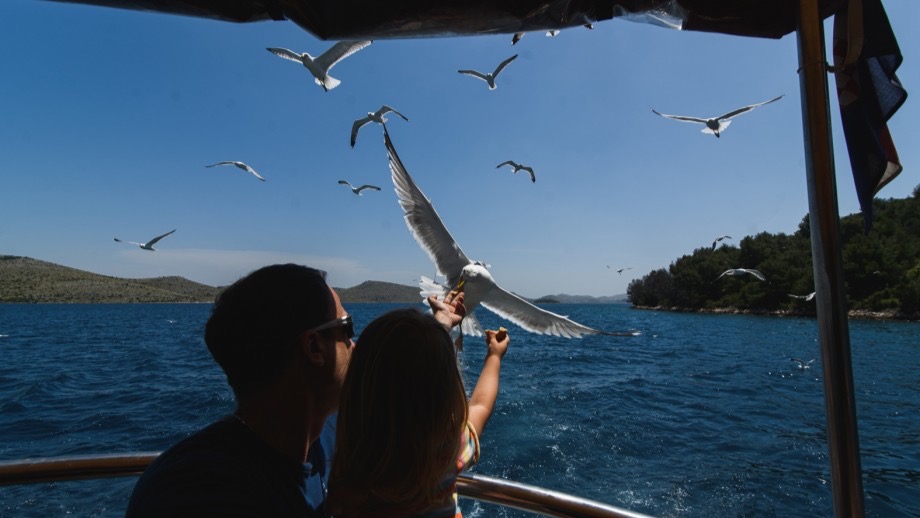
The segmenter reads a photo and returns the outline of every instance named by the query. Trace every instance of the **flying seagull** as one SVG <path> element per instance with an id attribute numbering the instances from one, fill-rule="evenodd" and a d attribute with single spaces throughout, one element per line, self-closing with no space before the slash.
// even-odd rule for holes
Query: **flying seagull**
<path id="1" fill-rule="evenodd" d="M 268 48 L 266 49 L 279 57 L 300 63 L 309 70 L 314 77 L 316 83 L 322 87 L 327 92 L 341 84 L 339 80 L 328 75 L 329 70 L 336 64 L 343 59 L 371 44 L 371 41 L 340 41 L 316 58 L 307 53 L 300 54 L 285 48 Z"/>
<path id="2" fill-rule="evenodd" d="M 403 119 L 408 122 L 410 120 L 399 112 L 391 107 L 384 104 L 380 109 L 375 112 L 368 112 L 366 117 L 354 121 L 351 133 L 351 147 L 354 148 L 359 129 L 366 124 L 372 122 L 383 124 L 388 121 L 384 116 L 385 114 L 390 112 L 394 113 Z"/>
<path id="3" fill-rule="evenodd" d="M 727 275 L 730 276 L 739 276 L 749 274 L 755 277 L 761 281 L 766 281 L 766 277 L 762 273 L 757 270 L 753 269 L 738 268 L 736 269 L 729 269 L 718 276 L 715 280 Z"/>
<path id="4" fill-rule="evenodd" d="M 545 33 L 546 37 L 554 37 L 558 35 L 561 31 L 559 30 L 550 30 Z"/>
<path id="5" fill-rule="evenodd" d="M 258 173 L 250 166 L 242 162 L 238 161 L 224 161 L 213 164 L 205 166 L 209 168 L 212 167 L 226 165 L 233 165 L 239 168 L 252 174 L 258 179 L 262 181 L 266 181 L 264 177 L 263 177 Z"/>
<path id="6" fill-rule="evenodd" d="M 797 363 L 799 369 L 808 369 L 810 368 L 810 364 L 814 362 L 816 360 L 812 359 L 806 362 L 800 359 L 796 358 L 790 358 L 790 360 Z"/>
<path id="7" fill-rule="evenodd" d="M 496 166 L 496 168 L 500 168 L 505 165 L 509 165 L 513 168 L 512 172 L 516 174 L 519 171 L 523 170 L 529 173 L 531 179 L 535 184 L 535 174 L 532 168 L 528 166 L 522 165 L 510 160 L 508 160 Z"/>
<path id="8" fill-rule="evenodd" d="M 789 297 L 806 301 L 806 302 L 809 301 L 813 300 L 816 295 L 816 292 L 811 292 L 810 294 L 806 295 L 800 295 L 788 294 Z"/>
<path id="9" fill-rule="evenodd" d="M 426 277 L 421 278 L 422 295 L 443 294 L 451 287 L 463 290 L 466 313 L 460 326 L 463 334 L 479 337 L 484 333 L 473 311 L 480 305 L 532 333 L 569 337 L 580 337 L 585 334 L 601 334 L 634 335 L 639 332 L 611 333 L 597 330 L 572 321 L 566 317 L 539 308 L 497 285 L 483 262 L 470 260 L 461 249 L 442 222 L 429 200 L 414 182 L 400 159 L 384 126 L 385 142 L 388 154 L 391 176 L 408 229 L 420 246 L 429 256 L 437 268 L 447 279 L 450 287 L 437 284 Z"/>
<path id="10" fill-rule="evenodd" d="M 620 274 L 621 275 L 624 270 L 628 270 L 632 268 L 630 267 L 626 267 L 628 268 L 621 268 L 616 270 L 618 274 Z"/>
<path id="11" fill-rule="evenodd" d="M 713 240 L 711 250 L 714 251 L 718 243 L 725 239 L 732 239 L 732 237 L 728 235 L 725 235 L 718 237 Z"/>
<path id="12" fill-rule="evenodd" d="M 338 183 L 348 186 L 352 191 L 355 194 L 360 196 L 362 190 L 369 189 L 377 191 L 381 190 L 381 188 L 377 186 L 366 184 L 362 185 L 359 187 L 355 187 L 346 180 L 339 180 Z"/>
<path id="13" fill-rule="evenodd" d="M 511 62 L 519 56 L 516 54 L 500 63 L 497 67 L 494 72 L 486 74 L 473 70 L 458 70 L 458 73 L 469 75 L 483 80 L 487 82 L 490 90 L 494 90 L 496 87 L 495 80 L 501 71 Z"/>
<path id="14" fill-rule="evenodd" d="M 664 114 L 652 109 L 653 113 L 657 114 L 664 117 L 686 122 L 701 123 L 706 125 L 702 132 L 708 134 L 713 134 L 718 138 L 721 132 L 725 130 L 730 124 L 733 117 L 745 113 L 765 104 L 771 103 L 780 99 L 784 96 L 784 94 L 770 100 L 736 109 L 726 113 L 720 116 L 707 119 L 695 117 Z"/>
<path id="15" fill-rule="evenodd" d="M 142 249 L 151 251 L 155 251 L 153 245 L 163 238 L 175 232 L 177 230 L 175 229 L 171 231 L 156 237 L 145 243 L 122 240 L 117 237 L 113 239 L 117 242 L 128 243 L 138 245 Z"/>
<path id="16" fill-rule="evenodd" d="M 523 32 L 518 32 L 514 34 L 512 38 L 512 45 L 514 45 L 527 33 Z"/>

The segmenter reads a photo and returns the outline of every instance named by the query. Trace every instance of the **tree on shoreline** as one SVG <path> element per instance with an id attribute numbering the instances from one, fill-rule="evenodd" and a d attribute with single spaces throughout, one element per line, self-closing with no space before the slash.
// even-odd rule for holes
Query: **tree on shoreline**
<path id="1" fill-rule="evenodd" d="M 805 295 L 814 291 L 809 221 L 806 214 L 794 235 L 763 233 L 742 238 L 737 246 L 725 245 L 714 250 L 709 247 L 700 248 L 673 261 L 667 269 L 659 269 L 631 282 L 627 289 L 628 300 L 635 306 L 672 307 L 688 310 L 712 310 L 726 308 L 755 311 L 789 311 L 795 313 L 814 314 L 814 302 L 789 296 L 793 294 Z M 895 311 L 910 315 L 920 312 L 920 185 L 908 199 L 874 199 L 875 222 L 871 234 L 864 234 L 861 214 L 853 214 L 843 217 L 840 222 L 844 273 L 848 303 L 851 309 L 871 311 Z M 749 276 L 739 277 L 727 276 L 717 279 L 722 272 L 734 268 L 757 269 L 768 279 L 760 281 Z"/>

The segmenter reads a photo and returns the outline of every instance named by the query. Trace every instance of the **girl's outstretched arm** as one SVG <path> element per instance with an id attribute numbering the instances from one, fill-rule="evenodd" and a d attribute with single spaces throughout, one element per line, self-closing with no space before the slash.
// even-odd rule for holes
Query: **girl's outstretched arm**
<path id="1" fill-rule="evenodd" d="M 481 434 L 493 410 L 498 395 L 501 361 L 507 349 L 510 339 L 505 329 L 500 327 L 499 331 L 485 330 L 488 349 L 481 372 L 469 402 L 469 415 L 468 420 L 478 434 Z"/>

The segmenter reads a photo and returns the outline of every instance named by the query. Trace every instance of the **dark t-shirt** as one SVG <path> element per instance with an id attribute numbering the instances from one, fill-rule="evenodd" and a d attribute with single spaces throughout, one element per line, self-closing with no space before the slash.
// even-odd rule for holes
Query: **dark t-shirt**
<path id="1" fill-rule="evenodd" d="M 321 441 L 315 441 L 310 449 L 307 463 L 301 463 L 285 456 L 265 443 L 237 418 L 227 416 L 174 445 L 158 457 L 143 473 L 134 489 L 126 514 L 127 518 L 152 517 L 216 516 L 261 517 L 325 517 L 325 476 L 327 464 Z M 333 438 L 335 421 L 332 417 L 331 422 Z"/>

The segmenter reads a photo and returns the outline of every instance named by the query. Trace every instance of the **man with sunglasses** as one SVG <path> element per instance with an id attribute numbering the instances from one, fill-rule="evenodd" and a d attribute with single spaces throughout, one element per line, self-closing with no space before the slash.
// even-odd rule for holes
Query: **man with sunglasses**
<path id="1" fill-rule="evenodd" d="M 297 264 L 266 266 L 233 283 L 218 296 L 205 329 L 205 338 L 209 351 L 225 373 L 237 400 L 236 411 L 173 445 L 147 468 L 135 487 L 125 516 L 325 516 L 325 483 L 328 454 L 334 450 L 334 417 L 324 431 L 327 418 L 335 412 L 353 346 L 354 325 L 335 291 L 326 284 L 324 272 Z M 449 328 L 458 324 L 463 316 L 462 294 L 451 293 L 442 301 L 428 298 L 436 318 Z"/>

